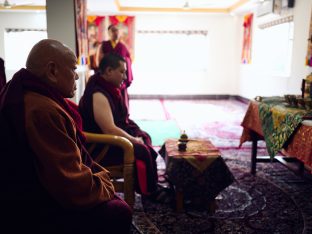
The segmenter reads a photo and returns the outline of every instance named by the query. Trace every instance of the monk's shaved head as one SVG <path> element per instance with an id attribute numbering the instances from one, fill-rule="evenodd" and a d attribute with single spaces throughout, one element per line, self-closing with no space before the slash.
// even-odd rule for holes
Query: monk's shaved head
<path id="1" fill-rule="evenodd" d="M 42 81 L 46 83 L 52 87 L 56 89 L 65 97 L 73 97 L 76 89 L 75 79 L 76 80 L 79 78 L 76 72 L 77 58 L 71 49 L 70 49 L 59 41 L 51 39 L 44 39 L 35 44 L 31 50 L 28 56 L 26 63 L 26 69 L 29 71 Z"/>
<path id="2" fill-rule="evenodd" d="M 75 56 L 71 50 L 60 42 L 56 40 L 50 39 L 45 39 L 40 41 L 31 49 L 26 62 L 26 68 L 34 74 L 40 77 L 42 77 L 46 69 L 48 64 L 52 62 L 58 63 L 62 63 L 62 60 L 68 56 Z"/>

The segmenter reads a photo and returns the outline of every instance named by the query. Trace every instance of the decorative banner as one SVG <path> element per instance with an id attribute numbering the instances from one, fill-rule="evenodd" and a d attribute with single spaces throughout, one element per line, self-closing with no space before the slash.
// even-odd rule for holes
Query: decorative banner
<path id="1" fill-rule="evenodd" d="M 131 16 L 118 15 L 116 16 L 109 16 L 109 25 L 112 24 L 116 25 L 118 27 L 120 34 L 120 40 L 125 44 L 131 55 L 133 61 L 134 55 L 134 25 L 135 17 Z"/>
<path id="2" fill-rule="evenodd" d="M 252 40 L 252 30 L 253 14 L 249 14 L 244 16 L 244 24 L 243 22 L 244 30 L 243 40 L 242 57 L 242 63 L 245 64 L 250 64 L 251 62 L 251 58 Z"/>
<path id="3" fill-rule="evenodd" d="M 308 43 L 307 54 L 305 63 L 306 65 L 311 67 L 312 65 L 312 14 L 311 12 L 310 26 L 309 30 Z"/>
<path id="4" fill-rule="evenodd" d="M 86 0 L 75 0 L 76 21 L 76 52 L 78 60 L 78 65 L 83 65 L 88 64 L 88 59 L 87 61 L 88 55 L 88 44 L 87 23 L 87 4 Z"/>
<path id="5" fill-rule="evenodd" d="M 88 36 L 89 40 L 96 41 L 100 42 L 104 40 L 104 38 L 103 36 L 106 28 L 105 27 L 105 16 L 96 16 L 90 15 L 87 17 L 88 29 Z"/>
<path id="6" fill-rule="evenodd" d="M 96 69 L 96 53 L 97 49 L 100 44 L 104 39 L 103 34 L 104 36 L 105 30 L 105 16 L 95 16 L 91 15 L 87 17 L 88 33 L 88 37 L 89 61 L 90 69 Z"/>

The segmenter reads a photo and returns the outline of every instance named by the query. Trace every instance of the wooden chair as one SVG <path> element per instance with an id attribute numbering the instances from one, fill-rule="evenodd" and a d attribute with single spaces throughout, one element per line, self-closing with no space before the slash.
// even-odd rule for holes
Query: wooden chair
<path id="1" fill-rule="evenodd" d="M 118 146 L 122 148 L 124 153 L 124 157 L 123 164 L 110 166 L 104 166 L 110 173 L 111 179 L 117 193 L 118 192 L 123 192 L 125 201 L 127 202 L 130 207 L 133 207 L 135 199 L 134 184 L 134 151 L 132 143 L 127 139 L 123 137 L 113 135 L 105 134 L 100 134 L 85 132 L 87 143 L 91 143 L 87 150 L 91 154 L 92 154 L 97 144 L 104 144 L 103 148 L 94 158 L 96 162 L 100 162 L 105 156 L 108 150 L 110 145 Z"/>

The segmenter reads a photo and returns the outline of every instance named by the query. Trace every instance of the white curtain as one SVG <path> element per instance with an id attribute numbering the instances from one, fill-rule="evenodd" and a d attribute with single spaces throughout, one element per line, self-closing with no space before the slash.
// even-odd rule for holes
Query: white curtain
<path id="1" fill-rule="evenodd" d="M 25 66 L 26 60 L 30 50 L 33 46 L 35 44 L 39 41 L 47 38 L 47 32 L 44 30 L 19 29 L 18 29 L 7 29 L 4 35 L 5 57 L 5 64 L 7 77 L 7 81 L 11 79 L 13 74 L 17 71 Z"/>

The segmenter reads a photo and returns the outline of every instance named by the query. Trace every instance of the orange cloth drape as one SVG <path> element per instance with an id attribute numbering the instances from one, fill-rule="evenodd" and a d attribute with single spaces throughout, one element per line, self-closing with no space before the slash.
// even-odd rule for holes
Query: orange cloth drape
<path id="1" fill-rule="evenodd" d="M 252 28 L 253 18 L 253 14 L 249 14 L 244 16 L 244 24 L 243 22 L 244 30 L 243 40 L 242 57 L 242 63 L 245 64 L 250 64 L 251 62 L 251 58 L 252 40 Z"/>

